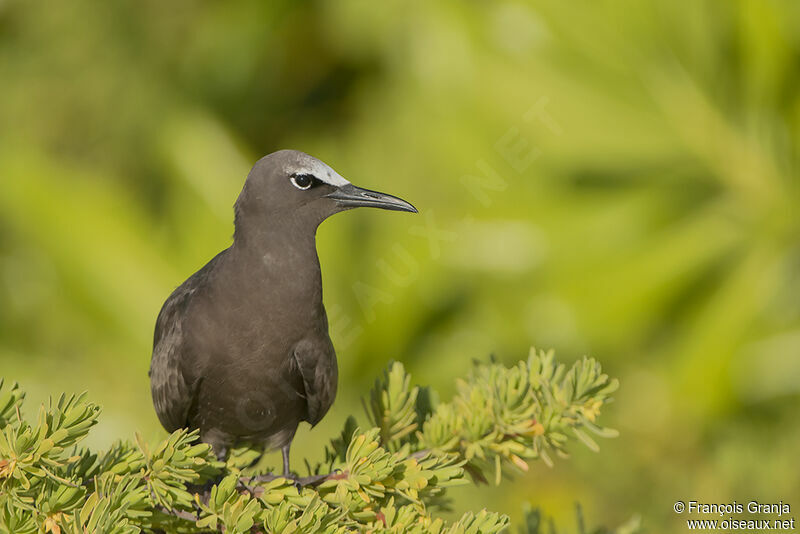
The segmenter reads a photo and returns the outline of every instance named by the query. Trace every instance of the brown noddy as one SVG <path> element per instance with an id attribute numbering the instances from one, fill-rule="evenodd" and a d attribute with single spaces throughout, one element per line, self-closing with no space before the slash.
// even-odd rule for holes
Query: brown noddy
<path id="1" fill-rule="evenodd" d="M 198 429 L 202 441 L 211 444 L 218 457 L 224 460 L 230 447 L 242 441 L 282 451 L 284 476 L 289 476 L 289 449 L 299 423 L 305 420 L 313 426 L 323 418 L 335 399 L 338 375 L 336 355 L 328 331 L 328 322 L 323 304 L 321 276 L 315 241 L 317 226 L 332 214 L 362 206 L 410 212 L 417 211 L 411 204 L 394 196 L 353 186 L 322 161 L 296 150 L 282 150 L 263 157 L 254 165 L 235 204 L 235 231 L 232 245 L 220 253 L 178 287 L 165 302 L 157 318 L 150 372 L 152 398 L 159 420 L 168 432 L 181 428 Z"/>

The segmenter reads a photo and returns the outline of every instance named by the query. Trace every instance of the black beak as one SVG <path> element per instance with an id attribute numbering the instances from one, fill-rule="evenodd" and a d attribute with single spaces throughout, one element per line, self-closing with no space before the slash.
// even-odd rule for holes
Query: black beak
<path id="1" fill-rule="evenodd" d="M 338 205 L 345 209 L 360 207 L 372 207 L 390 210 L 411 212 L 417 214 L 417 209 L 409 203 L 397 197 L 387 194 L 369 190 L 357 187 L 351 184 L 348 184 L 340 187 L 325 197 L 335 200 Z"/>

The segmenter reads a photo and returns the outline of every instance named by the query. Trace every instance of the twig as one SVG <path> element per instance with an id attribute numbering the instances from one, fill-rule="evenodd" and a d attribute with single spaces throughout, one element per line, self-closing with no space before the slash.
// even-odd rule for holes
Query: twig
<path id="1" fill-rule="evenodd" d="M 250 482 L 269 482 L 277 479 L 286 478 L 287 480 L 294 481 L 295 484 L 301 487 L 314 487 L 319 485 L 328 480 L 339 480 L 347 477 L 350 473 L 339 471 L 325 474 L 316 475 L 312 475 L 304 477 L 293 478 L 289 478 L 279 475 L 268 474 L 251 477 L 244 477 L 240 480 L 247 480 Z"/>
<path id="2" fill-rule="evenodd" d="M 187 511 L 170 509 L 161 505 L 158 510 L 165 514 L 195 523 L 197 520 L 197 516 Z"/>

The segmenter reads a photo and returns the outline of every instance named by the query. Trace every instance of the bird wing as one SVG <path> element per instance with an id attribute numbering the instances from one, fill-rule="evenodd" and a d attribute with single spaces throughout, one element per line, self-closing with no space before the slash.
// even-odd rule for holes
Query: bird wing
<path id="1" fill-rule="evenodd" d="M 151 391 L 156 412 L 161 423 L 167 431 L 172 432 L 188 425 L 188 412 L 195 393 L 182 375 L 180 362 L 183 345 L 183 334 L 182 321 L 184 312 L 192 291 L 181 286 L 166 301 L 159 314 L 156 325 L 153 354 L 150 369 Z"/>
<path id="2" fill-rule="evenodd" d="M 302 378 L 304 391 L 301 393 L 306 397 L 307 407 L 307 415 L 306 420 L 313 426 L 320 421 L 327 412 L 334 400 L 337 388 L 338 376 L 335 353 L 329 339 L 324 342 L 314 343 L 308 340 L 303 340 L 296 345 L 293 352 L 294 361 Z"/>
<path id="3" fill-rule="evenodd" d="M 192 296 L 204 285 L 215 264 L 223 256 L 224 250 L 176 289 L 165 302 L 157 318 L 154 339 L 154 346 L 150 369 L 151 391 L 154 404 L 159 420 L 167 431 L 171 432 L 188 426 L 189 411 L 196 397 L 198 381 L 189 379 L 182 371 L 182 360 L 187 347 L 184 337 L 184 322 L 186 311 Z"/>

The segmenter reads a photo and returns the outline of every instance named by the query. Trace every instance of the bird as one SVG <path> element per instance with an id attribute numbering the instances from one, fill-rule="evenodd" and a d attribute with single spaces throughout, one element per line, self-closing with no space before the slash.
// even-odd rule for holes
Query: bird
<path id="1" fill-rule="evenodd" d="M 322 161 L 298 150 L 279 150 L 258 160 L 249 172 L 234 206 L 234 231 L 232 243 L 174 290 L 164 303 L 157 317 L 149 375 L 153 403 L 160 423 L 170 433 L 182 428 L 198 431 L 200 441 L 210 444 L 215 455 L 224 462 L 231 448 L 243 443 L 282 452 L 283 476 L 292 477 L 289 459 L 290 447 L 299 423 L 306 420 L 313 428 L 326 414 L 336 397 L 338 377 L 337 357 L 329 333 L 323 298 L 320 265 L 316 249 L 316 231 L 321 222 L 337 213 L 361 206 L 416 213 L 416 207 L 395 196 L 354 186 Z"/>

